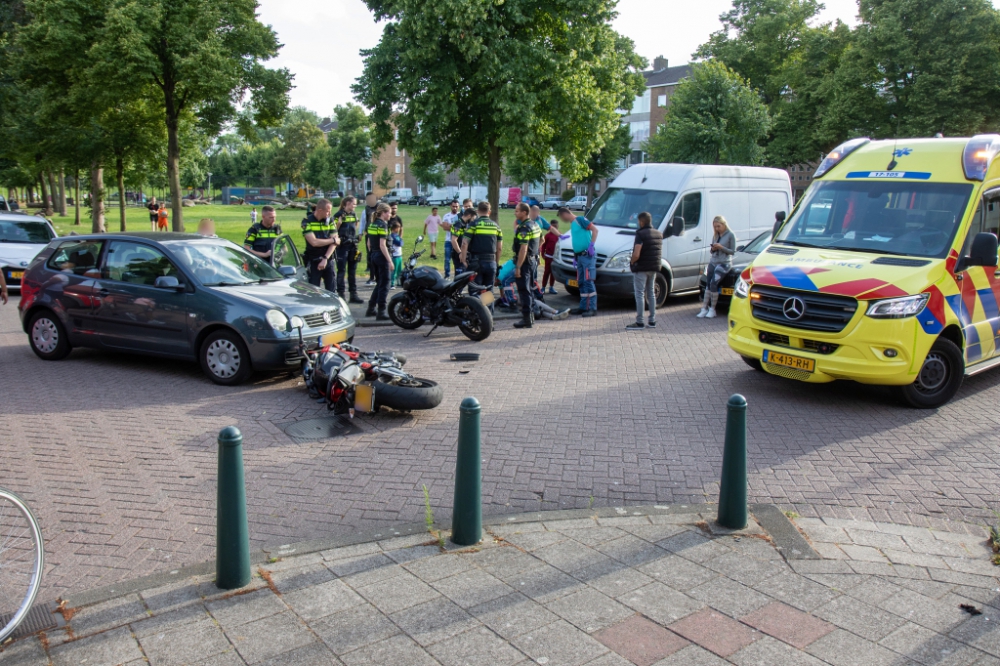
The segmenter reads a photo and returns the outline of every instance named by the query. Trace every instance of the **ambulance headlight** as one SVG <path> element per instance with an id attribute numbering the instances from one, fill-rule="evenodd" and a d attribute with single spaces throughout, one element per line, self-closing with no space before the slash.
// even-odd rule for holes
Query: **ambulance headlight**
<path id="1" fill-rule="evenodd" d="M 814 179 L 822 176 L 830 170 L 858 148 L 870 142 L 870 138 L 864 137 L 849 140 L 841 144 L 828 153 L 817 169 L 814 175 Z"/>
<path id="2" fill-rule="evenodd" d="M 873 318 L 882 319 L 894 319 L 911 317 L 919 314 L 925 307 L 929 299 L 929 294 L 925 293 L 918 295 L 874 301 L 868 307 L 866 315 Z"/>
<path id="3" fill-rule="evenodd" d="M 738 279 L 734 289 L 734 295 L 740 298 L 747 298 L 749 290 L 749 285 L 742 277 L 738 278 Z"/>

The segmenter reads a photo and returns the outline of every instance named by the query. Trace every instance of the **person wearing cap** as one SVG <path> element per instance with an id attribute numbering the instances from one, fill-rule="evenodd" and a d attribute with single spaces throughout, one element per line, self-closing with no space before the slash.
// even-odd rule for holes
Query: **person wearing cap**
<path id="1" fill-rule="evenodd" d="M 502 233 L 498 225 L 488 217 L 491 211 L 489 202 L 481 201 L 477 208 L 479 216 L 462 234 L 462 262 L 468 269 L 476 272 L 475 282 L 479 285 L 491 289 L 495 281 L 500 257 L 502 253 Z"/>
<path id="2" fill-rule="evenodd" d="M 266 205 L 261 208 L 261 221 L 253 224 L 247 232 L 244 243 L 244 248 L 259 257 L 266 259 L 271 257 L 273 243 L 282 233 L 281 226 L 276 223 L 276 214 L 273 206 Z"/>
<path id="3" fill-rule="evenodd" d="M 530 208 L 527 204 L 519 203 L 516 208 L 515 213 L 517 224 L 512 247 L 514 254 L 515 267 L 514 272 L 522 314 L 522 321 L 514 324 L 514 328 L 531 328 L 534 322 L 533 311 L 533 300 L 534 291 L 537 280 L 537 270 L 541 229 L 530 217 Z"/>
<path id="4" fill-rule="evenodd" d="M 308 281 L 315 286 L 323 286 L 327 291 L 336 292 L 335 262 L 332 257 L 339 243 L 335 225 L 331 217 L 332 205 L 328 199 L 322 198 L 317 201 L 314 211 L 303 220 L 301 225 L 306 246 L 304 256 L 308 269 Z"/>
<path id="5" fill-rule="evenodd" d="M 598 234 L 598 227 L 586 218 L 581 216 L 576 216 L 566 207 L 560 207 L 557 213 L 559 218 L 570 225 L 571 242 L 577 268 L 577 278 L 580 295 L 580 307 L 571 311 L 571 315 L 596 316 L 597 298 L 595 281 L 596 275 L 596 252 L 595 245 Z"/>

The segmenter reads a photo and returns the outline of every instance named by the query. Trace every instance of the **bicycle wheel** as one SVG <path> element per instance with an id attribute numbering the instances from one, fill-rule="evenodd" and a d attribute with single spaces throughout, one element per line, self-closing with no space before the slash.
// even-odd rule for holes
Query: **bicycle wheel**
<path id="1" fill-rule="evenodd" d="M 13 493 L 0 488 L 0 644 L 10 636 L 26 616 L 35 600 L 40 586 L 44 563 L 44 549 L 41 532 L 37 521 L 23 500 Z"/>

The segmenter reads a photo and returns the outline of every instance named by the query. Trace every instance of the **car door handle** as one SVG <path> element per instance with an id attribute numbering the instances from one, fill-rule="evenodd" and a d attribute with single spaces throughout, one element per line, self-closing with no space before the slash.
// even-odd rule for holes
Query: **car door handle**
<path id="1" fill-rule="evenodd" d="M 700 237 L 695 237 L 692 242 L 701 242 L 702 240 L 702 238 Z"/>
<path id="2" fill-rule="evenodd" d="M 98 291 L 98 295 L 102 297 L 106 297 L 110 295 L 110 293 L 108 289 L 101 289 Z"/>

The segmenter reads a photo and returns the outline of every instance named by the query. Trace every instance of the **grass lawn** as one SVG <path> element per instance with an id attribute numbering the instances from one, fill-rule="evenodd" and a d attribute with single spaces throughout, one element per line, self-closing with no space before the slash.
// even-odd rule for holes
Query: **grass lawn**
<path id="1" fill-rule="evenodd" d="M 213 218 L 218 235 L 241 245 L 250 226 L 250 206 L 224 205 L 208 205 L 184 208 L 185 228 L 194 234 L 201 218 Z M 404 260 L 409 256 L 417 236 L 423 233 L 423 222 L 430 213 L 431 208 L 402 205 L 398 211 L 404 226 Z M 305 250 L 300 224 L 306 213 L 301 210 L 287 209 L 276 211 L 277 221 L 296 244 L 300 251 Z M 79 233 L 88 233 L 90 228 L 89 209 L 83 208 L 80 227 L 73 225 L 73 211 L 71 206 L 66 217 L 53 216 L 52 221 L 60 236 L 66 235 L 75 230 Z M 501 209 L 499 217 L 499 224 L 504 235 L 503 260 L 510 259 L 515 219 L 513 209 Z M 126 209 L 127 229 L 131 231 L 150 231 L 148 212 L 145 208 L 131 207 Z M 421 246 L 428 251 L 421 259 L 421 264 L 443 268 L 443 242 L 444 234 L 442 230 L 439 234 L 436 260 L 430 260 L 428 241 Z M 116 204 L 108 208 L 106 224 L 110 231 L 116 231 L 119 227 L 119 210 Z"/>

